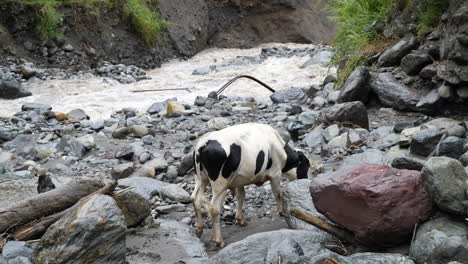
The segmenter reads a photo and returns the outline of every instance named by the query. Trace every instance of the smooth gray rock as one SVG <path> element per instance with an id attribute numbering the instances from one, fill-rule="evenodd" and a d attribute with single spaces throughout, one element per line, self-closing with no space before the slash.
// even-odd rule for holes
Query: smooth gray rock
<path id="1" fill-rule="evenodd" d="M 179 166 L 178 165 L 177 172 L 178 176 L 183 176 L 193 167 L 194 163 L 194 159 L 193 154 L 187 154 L 182 160 Z"/>
<path id="2" fill-rule="evenodd" d="M 281 103 L 287 103 L 300 102 L 306 98 L 307 97 L 304 90 L 302 88 L 298 88 L 292 87 L 294 88 L 289 88 L 280 90 L 271 95 L 270 97 L 273 102 L 278 104 Z"/>
<path id="3" fill-rule="evenodd" d="M 74 109 L 67 113 L 68 119 L 69 121 L 73 122 L 77 122 L 83 120 L 89 120 L 89 116 L 86 114 L 84 110 L 80 109 Z"/>
<path id="4" fill-rule="evenodd" d="M 29 110 L 38 111 L 43 111 L 52 110 L 52 106 L 48 105 L 49 104 L 31 103 L 26 103 L 21 106 L 21 110 L 24 111 L 31 111 Z"/>
<path id="5" fill-rule="evenodd" d="M 195 235 L 193 229 L 189 226 L 180 222 L 171 220 L 159 220 L 155 223 L 159 226 L 157 228 L 141 229 L 127 234 L 126 242 L 127 246 L 127 260 L 129 264 L 156 263 L 179 263 L 204 264 L 208 262 L 208 257 L 204 245 Z"/>
<path id="6" fill-rule="evenodd" d="M 31 259 L 25 257 L 21 257 L 21 256 L 8 261 L 7 264 L 32 264 Z M 0 262 L 1 264 L 1 259 Z"/>
<path id="7" fill-rule="evenodd" d="M 443 131 L 441 131 L 435 128 L 428 128 L 422 130 L 414 135 L 412 138 L 410 148 L 410 152 L 414 154 L 419 155 L 426 157 L 433 151 L 443 135 Z"/>
<path id="8" fill-rule="evenodd" d="M 421 171 L 425 163 L 425 161 L 417 158 L 411 157 L 405 156 L 407 157 L 403 157 L 395 158 L 392 162 L 391 166 L 398 169 L 416 170 Z"/>
<path id="9" fill-rule="evenodd" d="M 467 263 L 468 254 L 466 254 L 468 247 L 468 227 L 467 225 L 448 216 L 440 216 L 419 226 L 414 241 L 411 245 L 409 255 L 418 263 L 427 263 L 432 264 L 447 263 L 450 261 L 458 261 L 462 263 Z"/>
<path id="10" fill-rule="evenodd" d="M 468 179 L 468 175 L 463 166 L 458 160 L 446 157 L 431 157 L 425 164 L 422 170 L 422 177 L 425 185 L 433 200 L 441 210 L 454 214 L 461 215 L 465 215 L 464 207 L 462 203 L 466 200 L 465 194 L 466 182 Z"/>
<path id="11" fill-rule="evenodd" d="M 364 253 L 357 253 L 352 255 L 346 256 L 342 256 L 331 252 L 319 255 L 318 255 L 308 260 L 307 264 L 322 264 L 330 262 L 330 260 L 334 260 L 341 264 L 415 264 L 415 262 L 408 257 L 400 254 L 392 253 L 372 253 L 368 252 Z"/>
<path id="12" fill-rule="evenodd" d="M 130 129 L 126 127 L 121 127 L 123 128 L 118 128 L 113 131 L 112 133 L 112 137 L 118 139 L 124 139 L 126 138 L 129 133 L 130 135 Z"/>
<path id="13" fill-rule="evenodd" d="M 127 146 L 129 145 L 121 147 L 119 150 L 117 150 L 115 154 L 115 158 L 120 159 L 131 160 L 135 153 L 134 150 L 135 149 L 131 146 Z"/>
<path id="14" fill-rule="evenodd" d="M 420 52 L 412 52 L 404 57 L 401 61 L 401 69 L 409 75 L 418 75 L 423 68 L 433 62 L 431 58 L 428 54 Z"/>
<path id="15" fill-rule="evenodd" d="M 345 82 L 340 89 L 340 92 L 338 100 L 339 103 L 356 101 L 360 101 L 366 104 L 370 90 L 369 81 L 370 76 L 366 67 L 360 66 L 353 71 Z"/>
<path id="16" fill-rule="evenodd" d="M 339 167 L 339 169 L 353 166 L 365 163 L 372 164 L 379 164 L 390 165 L 392 161 L 388 157 L 384 152 L 377 150 L 373 149 L 369 149 L 361 153 L 355 154 L 345 157 L 342 163 Z"/>
<path id="17" fill-rule="evenodd" d="M 208 263 L 217 264 L 245 264 L 268 263 L 278 263 L 278 255 L 281 255 L 282 259 L 295 261 L 292 263 L 306 263 L 307 260 L 316 255 L 328 252 L 328 250 L 324 249 L 321 244 L 323 242 L 322 237 L 317 235 L 317 232 L 306 230 L 290 230 L 284 229 L 275 231 L 259 233 L 251 235 L 244 239 L 229 245 L 221 250 L 215 255 L 211 257 Z"/>
<path id="18" fill-rule="evenodd" d="M 104 195 L 94 195 L 80 206 L 56 222 L 46 231 L 34 252 L 35 256 L 35 263 L 121 263 L 125 263 L 125 238 L 126 226 L 124 218 L 121 211 L 114 200 L 110 196 Z"/>
<path id="19" fill-rule="evenodd" d="M 125 220 L 127 227 L 132 227 L 136 226 L 140 223 L 147 217 L 151 214 L 151 204 L 144 198 L 140 195 L 134 192 L 124 191 L 126 192 L 119 193 L 113 196 L 118 206 L 121 210 Z"/>
<path id="20" fill-rule="evenodd" d="M 4 246 L 2 251 L 2 255 L 5 260 L 9 261 L 17 257 L 25 257 L 30 260 L 32 259 L 33 253 L 33 249 L 29 246 L 31 245 L 23 241 L 8 241 Z"/>
<path id="21" fill-rule="evenodd" d="M 416 37 L 409 37 L 401 40 L 396 44 L 390 48 L 385 51 L 379 58 L 377 64 L 380 67 L 386 67 L 395 66 L 399 65 L 402 58 L 409 53 L 414 49 L 417 48 L 418 44 Z"/>
<path id="22" fill-rule="evenodd" d="M 11 77 L 6 78 L 0 79 L 0 98 L 5 99 L 13 99 L 30 96 L 32 95 L 32 93 L 28 91 L 23 87 L 22 86 L 20 82 L 19 82 L 15 79 Z"/>
<path id="23" fill-rule="evenodd" d="M 339 104 L 323 109 L 320 113 L 319 118 L 324 122 L 330 124 L 337 122 L 340 123 L 357 125 L 363 128 L 368 129 L 369 127 L 369 123 L 367 110 L 363 103 L 359 101 L 351 102 Z"/>
<path id="24" fill-rule="evenodd" d="M 141 138 L 149 134 L 149 132 L 148 128 L 144 125 L 132 125 L 130 128 L 130 132 L 134 134 L 136 137 Z"/>
<path id="25" fill-rule="evenodd" d="M 419 111 L 430 114 L 433 113 L 437 112 L 442 103 L 442 99 L 439 94 L 437 90 L 438 89 L 433 89 L 421 97 L 421 98 L 416 105 L 416 107 Z"/>
<path id="26" fill-rule="evenodd" d="M 322 50 L 320 51 L 314 55 L 301 66 L 301 68 L 305 68 L 312 65 L 325 65 L 331 61 L 333 54 L 333 53 L 327 50 Z"/>
<path id="27" fill-rule="evenodd" d="M 304 140 L 304 141 L 309 148 L 314 149 L 319 147 L 324 144 L 326 144 L 326 142 L 323 136 L 323 125 L 319 125 L 310 132 L 305 135 Z"/>
<path id="28" fill-rule="evenodd" d="M 372 89 L 377 96 L 380 102 L 385 106 L 392 107 L 399 110 L 410 110 L 417 111 L 416 105 L 420 100 L 422 96 L 420 92 L 409 88 L 405 85 L 401 83 L 396 80 L 392 73 L 388 72 L 380 73 L 371 81 L 370 85 Z"/>
<path id="29" fill-rule="evenodd" d="M 336 137 L 339 136 L 340 129 L 339 129 L 338 125 L 334 124 L 324 129 L 323 136 L 327 142 Z"/>
<path id="30" fill-rule="evenodd" d="M 283 203 L 285 210 L 285 219 L 287 223 L 289 228 L 299 230 L 309 230 L 314 231 L 318 233 L 323 233 L 318 235 L 322 236 L 323 239 L 332 238 L 329 234 L 320 230 L 312 225 L 309 224 L 290 215 L 288 210 L 292 208 L 297 208 L 302 210 L 312 215 L 320 218 L 328 222 L 330 221 L 324 216 L 317 211 L 313 203 L 312 199 L 308 198 L 310 195 L 309 191 L 309 187 L 312 181 L 308 179 L 299 179 L 297 180 L 288 182 L 282 186 L 282 193 Z"/>
<path id="31" fill-rule="evenodd" d="M 466 166 L 464 167 L 468 166 L 468 151 L 464 153 L 459 159 L 463 166 Z"/>
<path id="32" fill-rule="evenodd" d="M 147 162 L 144 167 L 147 168 L 154 168 L 156 172 L 166 171 L 169 165 L 166 159 L 162 158 L 157 158 Z"/>
<path id="33" fill-rule="evenodd" d="M 126 162 L 128 163 L 119 164 L 113 167 L 111 171 L 111 176 L 116 180 L 128 177 L 134 170 L 134 166 L 133 162 Z"/>
<path id="34" fill-rule="evenodd" d="M 449 136 L 440 142 L 437 146 L 436 151 L 436 155 L 439 156 L 445 156 L 450 157 L 455 159 L 459 159 L 464 152 L 468 151 L 468 150 L 466 146 L 465 146 L 468 142 L 468 140 L 466 139 L 461 138 L 453 136 Z"/>
<path id="35" fill-rule="evenodd" d="M 178 185 L 172 184 L 149 178 L 145 177 L 133 177 L 129 178 L 125 178 L 118 181 L 119 186 L 126 187 L 134 187 L 129 191 L 137 193 L 151 203 L 152 203 L 156 200 L 156 196 L 161 196 L 170 200 L 183 203 L 187 203 L 191 202 L 190 194 Z"/>

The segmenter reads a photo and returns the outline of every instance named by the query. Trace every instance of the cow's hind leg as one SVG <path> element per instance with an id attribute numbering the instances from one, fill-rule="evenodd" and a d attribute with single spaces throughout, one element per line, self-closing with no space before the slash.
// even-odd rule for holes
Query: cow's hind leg
<path id="1" fill-rule="evenodd" d="M 194 228 L 198 237 L 201 237 L 204 228 L 203 226 L 202 209 L 203 205 L 206 201 L 205 191 L 207 186 L 210 180 L 206 177 L 200 176 L 194 176 L 197 177 L 196 181 L 196 185 L 194 190 L 191 196 L 194 209 L 195 213 L 195 221 Z"/>
<path id="2" fill-rule="evenodd" d="M 236 194 L 237 204 L 235 220 L 236 218 L 236 224 L 240 225 L 242 226 L 246 224 L 246 223 L 243 211 L 243 205 L 245 198 L 245 191 L 244 186 L 242 186 L 236 188 Z"/>
<path id="3" fill-rule="evenodd" d="M 214 241 L 218 247 L 223 248 L 225 244 L 221 234 L 220 223 L 220 214 L 221 206 L 223 205 L 225 198 L 227 194 L 227 189 L 225 188 L 221 188 L 217 189 L 213 188 L 213 197 L 211 203 L 209 210 L 210 218 L 211 216 L 214 232 Z M 212 186 L 213 187 L 213 183 Z"/>
<path id="4" fill-rule="evenodd" d="M 272 191 L 274 195 L 277 207 L 278 212 L 280 215 L 284 215 L 283 203 L 281 195 L 280 183 L 281 179 L 281 175 L 274 175 L 270 180 Z"/>

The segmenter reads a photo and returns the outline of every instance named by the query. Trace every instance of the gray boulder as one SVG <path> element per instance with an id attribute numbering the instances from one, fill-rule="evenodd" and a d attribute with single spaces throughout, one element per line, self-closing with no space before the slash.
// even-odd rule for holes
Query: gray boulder
<path id="1" fill-rule="evenodd" d="M 363 103 L 359 101 L 354 101 L 356 102 L 351 102 L 339 104 L 323 109 L 320 113 L 319 118 L 325 123 L 332 124 L 338 122 L 338 123 L 351 124 L 357 125 L 365 129 L 369 129 L 369 125 L 368 116 L 367 110 Z"/>
<path id="2" fill-rule="evenodd" d="M 468 263 L 468 226 L 448 216 L 441 216 L 422 224 L 418 229 L 414 240 L 411 245 L 409 255 L 418 263 L 425 263 L 432 264 L 447 263 L 451 261 L 457 261 L 461 263 Z"/>
<path id="3" fill-rule="evenodd" d="M 395 66 L 399 65 L 402 58 L 409 53 L 414 49 L 417 48 L 418 44 L 416 37 L 408 37 L 410 38 L 405 38 L 401 40 L 396 44 L 389 49 L 386 50 L 379 58 L 377 64 L 380 67 L 386 67 Z"/>
<path id="4" fill-rule="evenodd" d="M 377 164 L 390 165 L 392 161 L 384 152 L 377 150 L 373 149 L 369 149 L 361 153 L 359 153 L 348 156 L 345 157 L 339 168 L 342 168 L 354 166 L 361 164 L 367 163 L 370 164 Z"/>
<path id="5" fill-rule="evenodd" d="M 345 102 L 360 101 L 366 103 L 368 99 L 368 95 L 370 91 L 370 88 L 368 83 L 370 75 L 366 67 L 361 66 L 355 69 L 348 78 L 345 82 L 340 89 L 340 93 L 339 95 L 338 102 L 342 103 Z"/>
<path id="6" fill-rule="evenodd" d="M 317 236 L 317 232 L 305 230 L 283 230 L 259 233 L 251 235 L 244 239 L 229 245 L 221 250 L 211 258 L 209 263 L 216 264 L 245 264 L 268 263 L 279 263 L 278 259 L 279 255 L 284 260 L 292 261 L 289 263 L 304 263 L 314 256 L 320 254 L 329 252 L 320 245 L 323 241 L 321 236 Z"/>
<path id="7" fill-rule="evenodd" d="M 373 91 L 377 96 L 380 102 L 385 106 L 392 107 L 396 109 L 403 110 L 410 110 L 417 111 L 416 105 L 420 100 L 422 96 L 419 91 L 413 90 L 409 88 L 405 85 L 398 82 L 395 78 L 392 73 L 388 72 L 380 73 L 371 81 L 370 85 Z"/>
<path id="8" fill-rule="evenodd" d="M 412 52 L 404 57 L 401 61 L 401 69 L 409 75 L 418 75 L 423 68 L 428 65 L 432 63 L 432 59 L 431 58 L 428 54 L 420 52 Z"/>
<path id="9" fill-rule="evenodd" d="M 47 104 L 33 103 L 26 103 L 21 106 L 21 110 L 24 111 L 29 111 L 31 110 L 40 112 L 43 111 L 51 110 L 52 108 L 53 107 Z"/>
<path id="10" fill-rule="evenodd" d="M 22 86 L 20 82 L 19 82 L 15 79 L 11 77 L 6 78 L 0 79 L 0 98 L 5 99 L 14 99 L 29 96 L 33 95 L 32 94 L 32 93 L 28 91 L 23 87 Z"/>
<path id="11" fill-rule="evenodd" d="M 443 135 L 443 131 L 439 130 L 435 128 L 427 128 L 415 134 L 412 138 L 410 148 L 410 153 L 418 155 L 425 156 L 425 157 L 432 153 L 438 143 Z"/>
<path id="12" fill-rule="evenodd" d="M 23 257 L 31 261 L 33 256 L 33 250 L 30 246 L 30 244 L 23 241 L 9 241 L 3 246 L 2 253 L 3 258 L 9 263 L 14 259 L 18 257 Z"/>
<path id="13" fill-rule="evenodd" d="M 131 175 L 131 174 L 134 170 L 134 166 L 133 162 L 126 162 L 128 163 L 119 164 L 112 168 L 111 172 L 111 176 L 115 179 L 117 180 L 120 179 L 125 178 Z"/>
<path id="14" fill-rule="evenodd" d="M 304 140 L 304 141 L 309 148 L 314 149 L 315 149 L 326 143 L 323 136 L 323 125 L 319 125 L 310 132 L 305 135 Z"/>
<path id="15" fill-rule="evenodd" d="M 80 206 L 56 222 L 46 231 L 34 252 L 35 256 L 35 263 L 121 263 L 125 263 L 125 239 L 126 227 L 124 218 L 117 204 L 110 196 L 102 195 L 95 195 Z"/>
<path id="16" fill-rule="evenodd" d="M 134 187 L 129 191 L 139 194 L 149 202 L 154 203 L 156 196 L 160 195 L 164 198 L 170 199 L 170 200 L 183 203 L 187 203 L 191 202 L 190 194 L 178 185 L 172 184 L 149 178 L 145 177 L 132 177 L 130 178 L 120 179 L 118 182 L 119 186 L 124 187 Z"/>
<path id="17" fill-rule="evenodd" d="M 422 170 L 422 175 L 423 181 L 433 200 L 441 210 L 458 215 L 465 215 L 465 212 L 463 202 L 467 198 L 465 196 L 466 182 L 468 179 L 468 175 L 463 166 L 458 160 L 446 157 L 431 157 L 425 164 Z"/>
<path id="18" fill-rule="evenodd" d="M 80 109 L 74 109 L 67 113 L 68 120 L 72 122 L 78 122 L 82 120 L 88 120 L 90 119 L 88 115 L 86 114 L 84 110 Z"/>
<path id="19" fill-rule="evenodd" d="M 430 114 L 434 113 L 438 111 L 440 106 L 441 106 L 442 100 L 437 90 L 438 89 L 434 89 L 423 95 L 419 101 L 416 105 L 416 107 L 419 111 Z"/>
<path id="20" fill-rule="evenodd" d="M 161 220 L 156 223 L 159 227 L 155 228 L 136 230 L 127 234 L 127 260 L 129 264 L 156 263 L 181 263 L 202 264 L 207 263 L 208 257 L 203 244 L 195 235 L 193 229 L 189 226 L 173 220 Z"/>
<path id="21" fill-rule="evenodd" d="M 289 214 L 289 209 L 294 208 L 300 209 L 312 215 L 323 219 L 324 220 L 329 222 L 328 219 L 317 211 L 313 203 L 312 199 L 310 199 L 309 187 L 312 181 L 308 179 L 300 179 L 298 180 L 288 182 L 282 186 L 282 193 L 283 203 L 285 210 L 285 218 L 289 228 L 299 230 L 310 230 L 315 232 L 319 235 L 325 240 L 333 237 L 329 235 L 329 234 L 320 230 L 314 226 L 307 223 L 299 219 L 294 217 Z"/>
<path id="22" fill-rule="evenodd" d="M 352 264 L 415 264 L 415 262 L 408 257 L 400 254 L 392 253 L 372 253 L 368 252 L 364 253 L 357 253 L 352 255 L 346 256 L 342 256 L 331 252 L 319 255 L 318 255 L 308 260 L 307 264 L 320 264 L 329 263 Z"/>
<path id="23" fill-rule="evenodd" d="M 398 169 L 416 170 L 419 171 L 423 168 L 425 161 L 417 158 L 411 157 L 405 156 L 407 157 L 401 157 L 395 158 L 392 162 L 391 166 Z"/>
<path id="24" fill-rule="evenodd" d="M 464 139 L 457 137 L 453 136 L 449 136 L 441 141 L 437 146 L 436 151 L 436 155 L 439 156 L 445 156 L 450 157 L 455 159 L 459 159 L 463 153 L 464 153 L 468 150 L 465 146 L 468 142 L 466 139 Z"/>
<path id="25" fill-rule="evenodd" d="M 113 196 L 118 206 L 121 210 L 126 222 L 127 227 L 132 227 L 136 226 L 140 223 L 147 217 L 150 215 L 151 209 L 151 204 L 144 198 L 140 195 L 134 192 L 126 191 L 125 192 L 119 193 Z"/>
<path id="26" fill-rule="evenodd" d="M 300 102 L 306 98 L 307 98 L 304 89 L 300 88 L 292 87 L 294 88 L 289 88 L 281 90 L 280 90 L 276 92 L 270 96 L 271 100 L 275 103 L 285 103 Z"/>

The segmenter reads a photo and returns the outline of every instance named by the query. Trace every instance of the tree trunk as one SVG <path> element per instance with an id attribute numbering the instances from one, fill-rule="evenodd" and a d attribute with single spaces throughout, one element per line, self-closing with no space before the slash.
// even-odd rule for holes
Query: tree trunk
<path id="1" fill-rule="evenodd" d="M 39 221 L 22 227 L 15 231 L 13 235 L 15 239 L 21 241 L 25 240 L 29 240 L 39 238 L 44 234 L 48 227 L 57 221 L 63 216 L 67 214 L 75 209 L 80 206 L 83 202 L 87 200 L 91 197 L 96 194 L 109 194 L 114 190 L 117 185 L 117 181 L 113 181 L 108 183 L 103 187 L 97 191 L 87 196 L 82 198 L 76 203 L 72 206 L 62 211 L 49 216 L 45 217 Z"/>
<path id="2" fill-rule="evenodd" d="M 0 209 L 0 233 L 2 233 L 33 221 L 40 218 L 63 210 L 73 205 L 82 198 L 99 189 L 104 185 L 101 181 L 95 180 L 79 180 L 68 184 L 59 188 L 54 189 L 44 193 L 39 194 L 13 204 L 9 207 Z"/>

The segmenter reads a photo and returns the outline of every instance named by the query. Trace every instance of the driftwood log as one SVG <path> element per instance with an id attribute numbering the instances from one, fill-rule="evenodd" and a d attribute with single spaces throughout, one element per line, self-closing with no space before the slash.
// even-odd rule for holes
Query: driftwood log
<path id="1" fill-rule="evenodd" d="M 62 217 L 72 211 L 78 207 L 94 195 L 97 194 L 109 194 L 115 189 L 117 185 L 117 181 L 113 181 L 108 183 L 103 187 L 97 191 L 80 199 L 77 203 L 63 211 L 45 217 L 37 222 L 34 222 L 25 226 L 23 226 L 18 229 L 13 233 L 13 237 L 17 240 L 22 241 L 34 239 L 39 238 L 44 234 L 48 227 L 57 221 Z"/>
<path id="2" fill-rule="evenodd" d="M 295 217 L 303 221 L 313 225 L 318 228 L 342 240 L 354 245 L 360 245 L 360 243 L 355 239 L 353 234 L 350 232 L 327 222 L 326 221 L 312 215 L 311 215 L 304 211 L 296 208 L 290 209 L 290 214 Z"/>
<path id="3" fill-rule="evenodd" d="M 82 198 L 90 194 L 103 187 L 104 184 L 100 181 L 96 180 L 80 180 L 78 181 L 72 182 L 63 186 L 18 202 L 6 208 L 0 208 L 0 234 L 33 221 L 42 217 L 63 211 L 76 203 Z"/>

